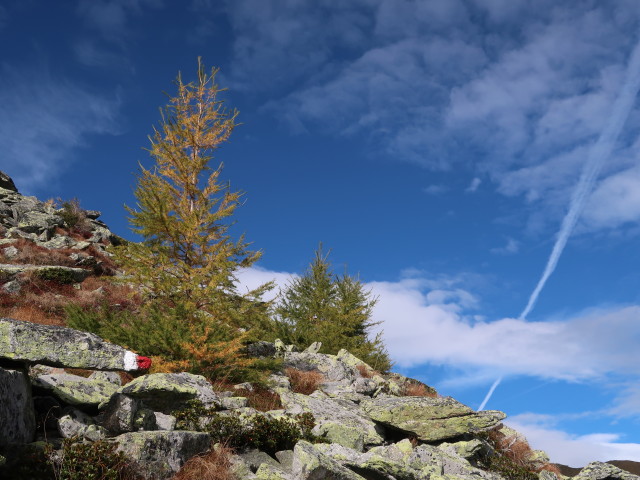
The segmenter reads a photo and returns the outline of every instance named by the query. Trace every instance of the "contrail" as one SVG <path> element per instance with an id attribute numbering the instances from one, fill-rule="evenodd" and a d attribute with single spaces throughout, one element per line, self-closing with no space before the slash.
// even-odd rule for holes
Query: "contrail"
<path id="1" fill-rule="evenodd" d="M 572 195 L 569 209 L 563 220 L 555 243 L 541 278 L 533 291 L 525 308 L 519 316 L 519 320 L 524 320 L 534 307 L 539 295 L 555 268 L 570 236 L 582 212 L 586 200 L 592 191 L 604 163 L 609 157 L 633 106 L 640 87 L 640 41 L 632 52 L 629 62 L 624 83 L 614 104 L 608 121 L 596 143 L 590 151 L 579 180 Z M 501 376 L 493 383 L 478 410 L 483 409 L 502 380 Z"/>
<path id="2" fill-rule="evenodd" d="M 609 157 L 632 108 L 640 86 L 640 43 L 638 43 L 632 53 L 629 63 L 624 84 L 614 104 L 609 120 L 597 141 L 590 152 L 578 183 L 573 193 L 569 209 L 562 222 L 557 239 L 540 280 L 533 291 L 525 308 L 520 315 L 518 319 L 525 319 L 534 307 L 539 295 L 548 279 L 553 272 L 582 211 L 586 200 L 591 192 L 604 163 Z"/>
<path id="3" fill-rule="evenodd" d="M 492 385 L 489 390 L 481 404 L 478 408 L 478 411 L 482 411 L 491 397 L 497 387 L 501 382 L 503 377 L 499 377 Z"/>

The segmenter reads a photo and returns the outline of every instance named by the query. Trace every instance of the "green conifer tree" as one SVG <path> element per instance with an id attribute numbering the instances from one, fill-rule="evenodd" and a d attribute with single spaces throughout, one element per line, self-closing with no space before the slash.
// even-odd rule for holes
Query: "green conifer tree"
<path id="1" fill-rule="evenodd" d="M 291 343 L 303 349 L 316 340 L 323 343 L 321 352 L 335 354 L 343 347 L 376 369 L 382 371 L 388 371 L 392 364 L 384 345 L 381 333 L 370 339 L 370 330 L 381 322 L 372 321 L 371 316 L 377 300 L 370 292 L 366 290 L 360 280 L 345 273 L 341 276 L 334 274 L 328 259 L 329 254 L 323 255 L 321 244 L 316 251 L 314 259 L 301 277 L 293 278 L 279 296 L 275 309 L 278 326 L 278 334 L 285 343 Z"/>
<path id="2" fill-rule="evenodd" d="M 154 128 L 149 151 L 156 164 L 150 169 L 142 168 L 135 193 L 137 208 L 127 208 L 133 230 L 144 238 L 143 243 L 130 243 L 120 249 L 117 256 L 127 275 L 127 281 L 142 286 L 146 300 L 139 316 L 129 321 L 130 343 L 135 341 L 136 331 L 144 342 L 145 353 L 163 356 L 166 369 L 187 369 L 215 376 L 234 376 L 230 369 L 247 367 L 251 362 L 238 354 L 248 330 L 263 328 L 268 321 L 267 304 L 259 301 L 261 294 L 269 288 L 268 284 L 244 295 L 238 293 L 234 283 L 238 269 L 252 265 L 260 256 L 260 252 L 250 251 L 243 236 L 234 241 L 229 234 L 230 220 L 243 194 L 231 190 L 229 184 L 221 181 L 222 163 L 215 169 L 210 168 L 213 153 L 228 139 L 236 125 L 237 110 L 228 111 L 218 96 L 222 90 L 215 82 L 216 68 L 208 75 L 199 58 L 197 81 L 185 84 L 179 74 L 176 81 L 177 93 L 161 111 L 162 121 L 159 128 Z"/>

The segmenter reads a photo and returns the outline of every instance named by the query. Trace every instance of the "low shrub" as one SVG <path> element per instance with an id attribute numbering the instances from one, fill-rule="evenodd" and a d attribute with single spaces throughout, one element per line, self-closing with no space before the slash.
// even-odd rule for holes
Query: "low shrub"
<path id="1" fill-rule="evenodd" d="M 55 451 L 50 444 L 46 450 L 49 464 L 53 469 L 56 480 L 132 480 L 140 478 L 136 473 L 134 467 L 121 452 L 116 452 L 116 444 L 103 440 L 90 443 L 79 442 L 76 438 L 63 439 L 61 451 Z"/>
<path id="2" fill-rule="evenodd" d="M 317 390 L 321 384 L 325 381 L 325 377 L 320 372 L 314 371 L 305 371 L 292 368 L 287 368 L 285 372 L 291 383 L 291 389 L 296 393 L 308 395 Z"/>
<path id="3" fill-rule="evenodd" d="M 556 466 L 548 463 L 540 467 L 533 465 L 531 459 L 533 451 L 527 442 L 521 439 L 515 438 L 510 438 L 505 435 L 498 429 L 494 429 L 480 434 L 480 438 L 486 440 L 493 448 L 496 454 L 488 457 L 484 459 L 483 465 L 487 470 L 495 472 L 511 480 L 537 480 L 539 471 L 546 470 L 555 473 L 560 478 L 561 473 Z"/>
<path id="4" fill-rule="evenodd" d="M 220 443 L 231 448 L 241 450 L 249 448 L 256 448 L 273 455 L 276 451 L 291 449 L 301 439 L 317 443 L 323 441 L 322 437 L 317 437 L 311 433 L 315 425 L 315 419 L 311 413 L 305 413 L 292 417 L 273 418 L 265 415 L 256 415 L 248 419 L 244 419 L 234 412 L 217 412 L 215 408 L 205 408 L 199 400 L 189 401 L 185 408 L 171 413 L 178 418 L 176 427 L 180 429 L 187 429 L 207 432 L 211 437 L 213 443 Z"/>

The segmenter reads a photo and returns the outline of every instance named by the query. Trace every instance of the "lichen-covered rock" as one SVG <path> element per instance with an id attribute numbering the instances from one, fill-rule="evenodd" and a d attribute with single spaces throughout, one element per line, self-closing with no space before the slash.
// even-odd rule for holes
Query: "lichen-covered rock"
<path id="1" fill-rule="evenodd" d="M 577 476 L 573 477 L 573 480 L 640 480 L 640 476 L 635 475 L 625 471 L 611 464 L 599 462 L 591 462 L 579 472 Z"/>
<path id="2" fill-rule="evenodd" d="M 311 444 L 305 441 L 299 441 L 294 449 L 294 454 L 292 466 L 292 473 L 293 477 L 299 480 L 318 480 L 322 479 L 331 480 L 364 480 L 364 478 L 345 467 L 330 457 L 323 454 Z"/>
<path id="3" fill-rule="evenodd" d="M 201 454 L 208 450 L 210 446 L 210 439 L 207 434 L 198 432 L 180 431 L 153 431 L 151 432 L 138 432 L 126 433 L 114 438 L 118 446 L 117 451 L 121 452 L 127 457 L 140 466 L 145 478 L 149 480 L 162 480 L 170 478 L 177 472 L 188 459 L 196 455 Z"/>
<path id="4" fill-rule="evenodd" d="M 143 401 L 149 408 L 166 413 L 174 411 L 176 407 L 189 400 L 198 399 L 207 407 L 220 406 L 220 398 L 214 391 L 211 385 L 203 376 L 186 373 L 156 373 L 140 376 L 121 388 L 117 392 Z"/>
<path id="5" fill-rule="evenodd" d="M 116 370 L 135 371 L 145 369 L 150 366 L 150 360 L 140 356 L 121 347 L 105 341 L 96 335 L 65 327 L 37 324 L 5 318 L 0 318 L 0 358 L 31 363 L 39 363 L 47 365 L 102 370 Z"/>
<path id="6" fill-rule="evenodd" d="M 75 406 L 95 408 L 101 404 L 108 402 L 112 395 L 116 392 L 118 387 L 111 383 L 95 379 L 91 379 L 71 374 L 63 373 L 59 374 L 40 375 L 32 381 L 33 386 L 45 389 L 50 392 L 56 397 L 65 403 Z"/>
<path id="7" fill-rule="evenodd" d="M 222 408 L 230 410 L 244 408 L 248 406 L 248 399 L 245 397 L 224 397 L 220 399 Z"/>
<path id="8" fill-rule="evenodd" d="M 328 440 L 337 442 L 346 441 L 348 447 L 353 444 L 353 431 L 357 430 L 363 433 L 363 441 L 365 445 L 378 445 L 383 443 L 382 430 L 372 421 L 363 414 L 357 405 L 352 402 L 337 398 L 333 399 L 328 397 L 320 392 L 315 392 L 309 396 L 283 391 L 281 391 L 281 400 L 288 414 L 296 414 L 306 412 L 312 412 L 318 428 L 322 429 L 323 424 L 328 423 L 331 425 L 327 431 L 333 437 Z M 338 430 L 338 426 L 342 426 L 342 431 Z"/>
<path id="9" fill-rule="evenodd" d="M 361 405 L 363 412 L 373 420 L 382 424 L 414 435 L 420 440 L 430 442 L 456 438 L 468 433 L 473 433 L 486 430 L 496 425 L 507 416 L 503 413 L 496 411 L 487 411 L 477 412 L 449 397 L 432 398 L 428 397 L 396 397 L 387 396 L 364 400 Z"/>
<path id="10" fill-rule="evenodd" d="M 324 438 L 330 442 L 338 444 L 360 452 L 364 451 L 364 434 L 361 428 L 354 426 L 350 426 L 339 422 L 325 421 L 315 426 L 312 433 L 316 435 Z"/>
<path id="11" fill-rule="evenodd" d="M 31 442 L 35 435 L 36 423 L 31 391 L 31 386 L 26 372 L 21 370 L 0 368 L 0 447 L 12 444 L 18 444 Z"/>
<path id="12" fill-rule="evenodd" d="M 262 463 L 258 468 L 255 474 L 255 477 L 260 480 L 297 480 L 293 478 L 293 477 L 280 467 L 265 463 Z"/>
<path id="13" fill-rule="evenodd" d="M 445 442 L 438 445 L 439 449 L 449 454 L 457 455 L 468 461 L 473 465 L 477 465 L 481 460 L 494 454 L 494 450 L 486 441 L 478 439 L 473 439 L 468 441 L 461 441 L 453 443 L 449 443 Z"/>
<path id="14" fill-rule="evenodd" d="M 285 352 L 283 364 L 284 367 L 294 368 L 305 371 L 316 370 L 323 374 L 328 381 L 341 381 L 345 380 L 351 383 L 357 377 L 357 370 L 341 361 L 335 355 L 331 355 L 316 353 L 310 353 L 304 352 L 300 353 L 294 352 Z"/>
<path id="15" fill-rule="evenodd" d="M 68 407 L 63 411 L 61 416 L 58 420 L 58 431 L 63 438 L 70 438 L 74 437 L 83 438 L 92 441 L 97 441 L 106 438 L 108 432 L 103 427 L 96 425 L 91 417 L 80 411 L 72 407 Z"/>
<path id="16" fill-rule="evenodd" d="M 81 436 L 81 434 L 89 425 L 94 425 L 94 421 L 90 416 L 75 408 L 71 407 L 68 407 L 63 410 L 58 422 L 58 430 L 62 438 L 70 438 L 76 436 Z"/>
<path id="17" fill-rule="evenodd" d="M 45 280 L 50 280 L 65 284 L 76 283 L 81 282 L 88 277 L 91 273 L 90 271 L 80 268 L 61 266 L 35 265 L 26 265 L 0 264 L 0 275 L 6 278 L 11 278 L 21 273 L 30 272 L 39 277 Z"/>

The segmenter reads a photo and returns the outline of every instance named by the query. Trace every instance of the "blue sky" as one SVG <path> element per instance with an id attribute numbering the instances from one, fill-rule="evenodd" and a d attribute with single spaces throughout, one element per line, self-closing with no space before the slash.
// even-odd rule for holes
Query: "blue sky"
<path id="1" fill-rule="evenodd" d="M 138 163 L 151 164 L 144 148 L 178 71 L 193 79 L 197 57 L 217 68 L 228 105 L 240 109 L 240 125 L 215 159 L 225 163 L 224 176 L 246 195 L 234 228 L 265 253 L 258 266 L 241 274 L 245 285 L 276 278 L 280 284 L 304 270 L 320 240 L 330 249 L 336 270 L 357 273 L 380 298 L 375 312 L 398 368 L 477 409 L 498 377 L 503 379 L 485 407 L 506 411 L 512 424 L 557 461 L 579 466 L 593 459 L 640 459 L 640 252 L 637 248 L 640 216 L 639 109 L 635 100 L 610 153 L 604 160 L 558 264 L 527 319 L 519 318 L 544 268 L 582 172 L 600 135 L 611 123 L 616 100 L 626 84 L 627 67 L 639 36 L 640 7 L 636 1 L 404 0 L 252 0 L 175 2 L 158 0 L 0 1 L 0 147 L 0 169 L 11 175 L 22 192 L 43 198 L 78 197 L 85 208 L 99 209 L 112 230 L 130 238 L 123 204 L 133 205 L 132 190 Z"/>

